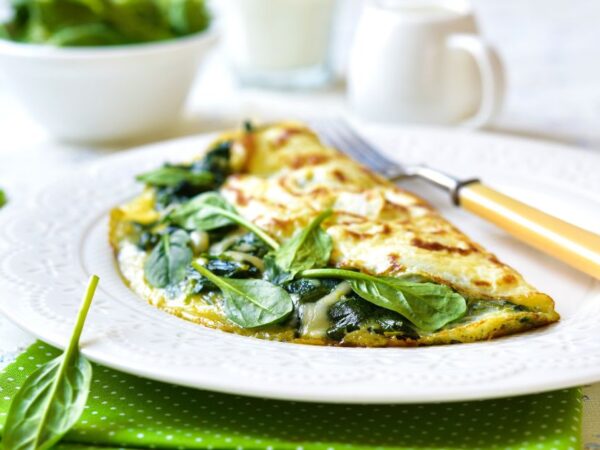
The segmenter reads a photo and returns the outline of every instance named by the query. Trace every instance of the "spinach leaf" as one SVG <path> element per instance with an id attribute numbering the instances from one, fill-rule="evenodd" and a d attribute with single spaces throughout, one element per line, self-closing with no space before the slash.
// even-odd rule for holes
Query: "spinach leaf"
<path id="1" fill-rule="evenodd" d="M 351 282 L 352 289 L 363 298 L 379 306 L 398 312 L 424 331 L 436 331 L 448 323 L 462 316 L 466 311 L 466 301 L 461 295 L 453 291 L 447 286 L 434 283 L 414 283 L 391 277 L 380 277 L 377 281 L 355 280 Z"/>
<path id="2" fill-rule="evenodd" d="M 424 331 L 436 331 L 448 323 L 461 317 L 465 314 L 467 307 L 465 298 L 447 286 L 430 282 L 416 282 L 405 279 L 385 276 L 377 277 L 354 271 L 338 269 L 314 269 L 301 272 L 301 277 L 326 278 L 339 278 L 349 280 L 353 291 L 362 298 L 378 306 L 397 312 Z"/>
<path id="3" fill-rule="evenodd" d="M 5 193 L 1 188 L 0 191 L 0 208 L 4 206 L 7 202 L 7 197 Z"/>
<path id="4" fill-rule="evenodd" d="M 210 20 L 210 15 L 204 4 L 204 0 L 183 1 L 163 0 L 158 3 L 166 9 L 166 15 L 169 19 L 171 28 L 179 35 L 184 35 L 193 33 L 206 27 Z"/>
<path id="5" fill-rule="evenodd" d="M 234 208 L 219 194 L 215 192 L 208 192 L 195 197 L 188 202 L 178 207 L 164 219 L 190 230 L 202 230 L 206 231 L 236 224 L 245 228 L 252 232 L 272 248 L 278 248 L 279 244 L 269 235 L 257 226 L 240 216 Z"/>
<path id="6" fill-rule="evenodd" d="M 28 377 L 12 400 L 5 423 L 1 445 L 3 450 L 28 450 L 49 449 L 60 440 L 81 416 L 88 396 L 92 374 L 92 365 L 79 351 L 79 341 L 98 281 L 98 277 L 94 275 L 90 280 L 68 345 L 63 354 L 39 368 Z"/>
<path id="7" fill-rule="evenodd" d="M 201 230 L 206 231 L 216 229 L 227 226 L 234 225 L 236 222 L 227 215 L 222 214 L 223 211 L 230 213 L 235 213 L 234 208 L 219 194 L 215 192 L 207 192 L 197 196 L 177 208 L 167 216 L 166 220 L 189 230 Z"/>
<path id="8" fill-rule="evenodd" d="M 211 187 L 214 181 L 214 177 L 209 171 L 192 171 L 190 166 L 174 165 L 167 164 L 162 167 L 149 172 L 144 173 L 137 176 L 135 180 L 143 182 L 148 185 L 159 187 L 174 187 L 186 183 L 195 187 Z"/>
<path id="9" fill-rule="evenodd" d="M 331 209 L 327 209 L 321 213 L 305 228 L 295 233 L 293 237 L 265 257 L 265 265 L 267 278 L 275 283 L 280 284 L 293 279 L 298 272 L 309 269 L 323 267 L 328 263 L 332 248 L 332 242 L 331 238 L 320 226 L 323 221 L 333 214 Z"/>
<path id="10" fill-rule="evenodd" d="M 374 305 L 357 296 L 352 296 L 335 303 L 330 309 L 328 313 L 332 325 L 327 331 L 327 336 L 332 339 L 340 341 L 348 333 L 361 329 L 365 329 L 372 333 L 383 334 L 387 336 L 396 336 L 400 338 L 419 338 L 418 334 L 409 326 L 407 322 L 400 314 Z"/>
<path id="11" fill-rule="evenodd" d="M 124 40 L 124 36 L 120 33 L 106 25 L 101 23 L 84 23 L 63 28 L 48 37 L 46 43 L 58 46 L 100 46 L 117 45 Z"/>
<path id="12" fill-rule="evenodd" d="M 188 234 L 182 230 L 177 230 L 173 233 L 165 233 L 149 255 L 144 265 L 144 272 L 146 280 L 153 286 L 159 288 L 163 288 L 181 281 L 185 278 L 186 270 L 192 259 L 193 254 L 188 244 L 190 239 Z"/>
<path id="13" fill-rule="evenodd" d="M 254 328 L 278 322 L 286 318 L 293 310 L 292 300 L 288 293 L 280 287 L 260 279 L 229 279 L 220 277 L 214 274 L 206 268 L 194 261 L 191 265 L 202 275 L 207 278 L 221 290 L 223 297 L 223 311 L 229 320 L 243 328 Z"/>
<path id="14" fill-rule="evenodd" d="M 145 0 L 129 1 L 131 0 L 117 1 L 109 1 L 109 7 L 106 11 L 105 16 L 110 25 L 118 30 L 127 40 L 138 41 L 148 41 L 164 39 L 168 39 L 172 34 L 169 28 L 168 19 L 157 7 L 158 2 Z M 146 20 L 138 20 L 143 17 Z"/>

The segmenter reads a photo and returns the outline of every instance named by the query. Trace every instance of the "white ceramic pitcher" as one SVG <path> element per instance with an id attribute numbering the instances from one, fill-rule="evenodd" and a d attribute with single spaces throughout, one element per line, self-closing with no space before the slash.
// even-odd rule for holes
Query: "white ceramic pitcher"
<path id="1" fill-rule="evenodd" d="M 369 0 L 360 19 L 350 57 L 348 80 L 350 105 L 355 113 L 365 119 L 384 122 L 404 122 L 454 125 L 459 124 L 470 127 L 481 127 L 487 124 L 499 110 L 503 98 L 504 80 L 502 67 L 496 52 L 478 36 L 476 24 L 469 2 L 464 0 Z"/>

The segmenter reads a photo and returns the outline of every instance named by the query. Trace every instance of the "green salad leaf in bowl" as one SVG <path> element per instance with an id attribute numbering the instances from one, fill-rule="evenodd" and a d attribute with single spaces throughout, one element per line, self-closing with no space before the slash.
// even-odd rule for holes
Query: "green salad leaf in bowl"
<path id="1" fill-rule="evenodd" d="M 131 44 L 166 40 L 199 32 L 207 29 L 210 23 L 210 15 L 204 0 L 12 0 L 12 14 L 10 19 L 1 25 L 0 36 L 17 42 L 63 46 L 102 46 Z"/>

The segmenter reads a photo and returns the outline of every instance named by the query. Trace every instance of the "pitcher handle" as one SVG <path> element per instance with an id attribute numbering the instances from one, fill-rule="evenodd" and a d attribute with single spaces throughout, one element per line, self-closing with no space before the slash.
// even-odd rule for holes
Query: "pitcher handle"
<path id="1" fill-rule="evenodd" d="M 474 59 L 479 70 L 481 82 L 481 102 L 478 110 L 473 116 L 468 118 L 459 125 L 469 128 L 481 128 L 487 125 L 496 115 L 499 111 L 503 100 L 505 83 L 503 67 L 497 52 L 476 34 L 453 34 L 448 39 L 447 44 L 449 48 L 463 50 L 470 54 Z"/>

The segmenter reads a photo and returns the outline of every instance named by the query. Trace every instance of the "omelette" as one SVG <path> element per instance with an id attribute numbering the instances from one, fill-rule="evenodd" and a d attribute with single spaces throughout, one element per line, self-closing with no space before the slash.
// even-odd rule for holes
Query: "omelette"
<path id="1" fill-rule="evenodd" d="M 192 161 L 166 164 L 136 177 L 144 187 L 138 196 L 111 211 L 109 237 L 122 278 L 137 295 L 159 309 L 206 327 L 253 337 L 295 343 L 371 347 L 433 345 L 482 341 L 543 326 L 560 320 L 552 299 L 527 283 L 522 276 L 446 221 L 427 202 L 376 174 L 335 149 L 322 144 L 316 134 L 299 122 L 284 122 L 244 128 L 222 134 Z"/>

